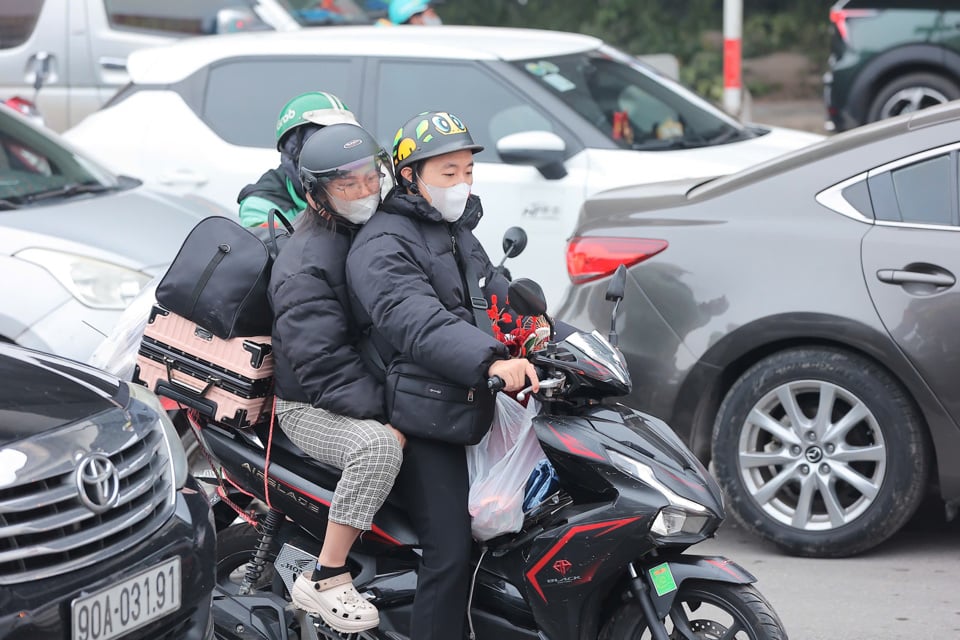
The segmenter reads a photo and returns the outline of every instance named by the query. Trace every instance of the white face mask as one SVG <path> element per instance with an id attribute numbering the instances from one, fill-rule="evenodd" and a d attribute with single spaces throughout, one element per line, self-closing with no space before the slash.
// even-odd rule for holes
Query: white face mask
<path id="1" fill-rule="evenodd" d="M 428 26 L 435 26 L 444 24 L 439 16 L 427 15 L 423 15 L 421 19 L 422 21 L 421 25 Z"/>
<path id="2" fill-rule="evenodd" d="M 446 222 L 455 222 L 461 218 L 464 212 L 467 200 L 471 192 L 471 186 L 465 182 L 449 187 L 439 187 L 427 185 L 421 178 L 421 183 L 429 194 L 432 206 L 438 210 Z"/>
<path id="3" fill-rule="evenodd" d="M 374 193 L 368 196 L 354 200 L 345 200 L 337 197 L 331 194 L 328 195 L 334 213 L 355 224 L 363 224 L 369 220 L 376 211 L 380 203 L 380 193 Z"/>

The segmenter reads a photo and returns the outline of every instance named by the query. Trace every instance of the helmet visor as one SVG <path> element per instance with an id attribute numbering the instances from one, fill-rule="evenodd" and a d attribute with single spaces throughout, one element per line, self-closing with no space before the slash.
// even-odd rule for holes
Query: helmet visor
<path id="1" fill-rule="evenodd" d="M 383 151 L 376 155 L 357 160 L 323 173 L 317 176 L 318 185 L 328 194 L 342 201 L 353 201 L 378 193 L 383 197 L 393 186 L 393 177 L 389 161 Z"/>

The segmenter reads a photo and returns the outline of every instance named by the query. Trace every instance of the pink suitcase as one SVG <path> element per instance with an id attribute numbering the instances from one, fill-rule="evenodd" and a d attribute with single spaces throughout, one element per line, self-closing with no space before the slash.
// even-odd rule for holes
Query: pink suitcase
<path id="1" fill-rule="evenodd" d="M 135 379 L 157 393 L 197 410 L 207 417 L 231 427 L 244 428 L 268 419 L 272 404 L 272 383 L 273 365 L 271 341 L 269 336 L 241 337 L 223 340 L 196 324 L 167 310 L 159 305 L 154 305 L 139 349 Z"/>

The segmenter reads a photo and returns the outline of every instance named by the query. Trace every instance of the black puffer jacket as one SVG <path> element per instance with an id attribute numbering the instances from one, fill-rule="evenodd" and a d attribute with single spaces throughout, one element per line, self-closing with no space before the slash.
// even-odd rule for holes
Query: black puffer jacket
<path id="1" fill-rule="evenodd" d="M 474 318 L 453 251 L 455 237 L 463 256 L 472 264 L 473 271 L 485 282 L 484 291 L 488 296 L 495 291 L 501 301 L 506 299 L 507 283 L 495 270 L 486 253 L 472 232 L 483 213 L 479 199 L 471 195 L 464 215 L 454 225 L 444 222 L 439 212 L 419 196 L 408 195 L 395 190 L 383 203 L 379 211 L 359 231 L 347 258 L 347 274 L 356 317 L 365 325 L 372 323 L 376 333 L 396 351 L 387 354 L 379 343 L 381 356 L 388 363 L 397 352 L 449 380 L 467 386 L 484 384 L 489 365 L 496 359 L 506 359 L 509 355 L 505 346 L 496 340 L 491 333 L 475 327 Z"/>
<path id="2" fill-rule="evenodd" d="M 356 346 L 360 334 L 349 305 L 345 271 L 346 256 L 357 227 L 345 222 L 332 223 L 309 211 L 305 215 L 315 216 L 287 240 L 272 269 L 269 297 L 274 314 L 273 336 L 276 395 L 282 399 L 305 402 L 338 414 L 359 418 L 385 419 L 383 387 L 364 365 Z"/>

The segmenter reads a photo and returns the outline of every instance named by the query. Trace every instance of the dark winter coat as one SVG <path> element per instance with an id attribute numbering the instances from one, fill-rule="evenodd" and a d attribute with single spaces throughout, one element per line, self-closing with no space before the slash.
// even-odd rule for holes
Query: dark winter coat
<path id="1" fill-rule="evenodd" d="M 272 268 L 269 297 L 275 317 L 272 338 L 274 350 L 275 393 L 284 400 L 307 402 L 314 406 L 339 414 L 359 418 L 385 419 L 383 387 L 364 364 L 356 347 L 359 336 L 358 325 L 351 312 L 346 283 L 345 261 L 357 227 L 345 222 L 334 223 L 316 216 L 300 227 L 284 245 Z M 318 216 L 309 210 L 305 215 Z"/>
<path id="2" fill-rule="evenodd" d="M 373 326 L 376 343 L 384 361 L 389 362 L 399 354 L 449 380 L 465 386 L 484 385 L 490 364 L 497 359 L 506 359 L 509 355 L 505 346 L 495 339 L 489 330 L 484 331 L 474 324 L 474 317 L 454 253 L 454 239 L 463 258 L 471 263 L 487 294 L 496 292 L 500 301 L 506 300 L 507 283 L 495 270 L 482 246 L 472 232 L 482 215 L 479 198 L 471 195 L 462 218 L 453 224 L 444 222 L 439 212 L 424 199 L 395 190 L 383 203 L 380 209 L 359 231 L 347 259 L 347 273 L 355 314 L 361 323 Z"/>

